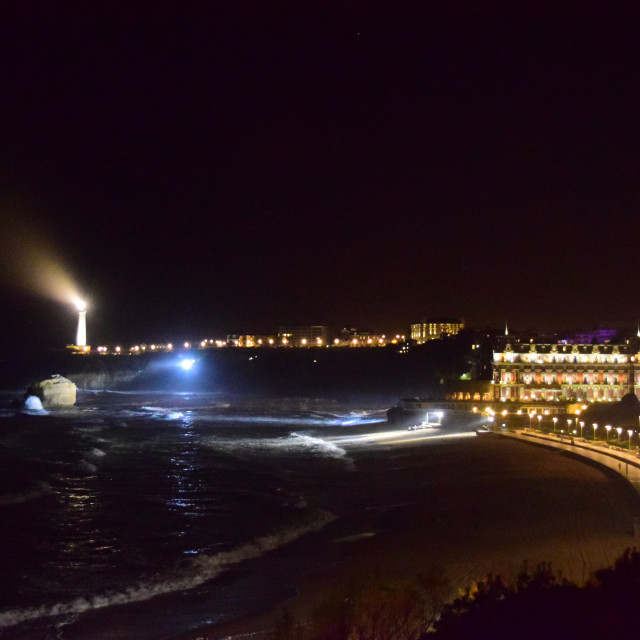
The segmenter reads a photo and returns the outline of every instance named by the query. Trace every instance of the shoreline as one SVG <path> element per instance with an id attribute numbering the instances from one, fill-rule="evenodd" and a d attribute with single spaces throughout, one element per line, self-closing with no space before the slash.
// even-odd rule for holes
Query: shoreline
<path id="1" fill-rule="evenodd" d="M 492 573 L 514 579 L 526 561 L 531 568 L 542 562 L 550 562 L 569 579 L 583 584 L 595 570 L 609 565 L 628 547 L 633 546 L 633 517 L 638 511 L 640 500 L 623 489 L 624 478 L 615 479 L 594 465 L 507 438 L 489 437 L 454 445 L 394 450 L 418 462 L 425 456 L 445 454 L 454 467 L 442 466 L 444 475 L 435 482 L 435 491 L 427 492 L 424 500 L 407 509 L 399 505 L 371 520 L 376 524 L 370 536 L 364 535 L 342 542 L 335 539 L 329 542 L 340 546 L 338 564 L 319 568 L 303 576 L 295 586 L 296 594 L 259 613 L 226 623 L 210 625 L 168 637 L 172 640 L 194 640 L 198 638 L 265 638 L 284 608 L 299 622 L 304 622 L 336 586 L 378 565 L 384 577 L 413 579 L 421 569 L 435 564 L 443 566 L 451 584 L 451 597 L 474 581 Z M 329 524 L 323 535 L 332 536 Z M 457 469 L 466 469 L 461 476 Z"/>

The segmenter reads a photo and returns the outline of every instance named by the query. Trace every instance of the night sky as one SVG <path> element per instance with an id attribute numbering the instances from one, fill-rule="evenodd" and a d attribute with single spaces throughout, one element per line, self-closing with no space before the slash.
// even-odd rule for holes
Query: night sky
<path id="1" fill-rule="evenodd" d="M 383 331 L 406 331 L 409 323 L 427 315 L 461 315 L 469 324 L 534 328 L 588 327 L 602 320 L 633 320 L 640 316 L 637 287 L 640 186 L 640 12 L 622 4 L 586 2 L 529 2 L 499 10 L 487 3 L 280 2 L 231 2 L 119 4 L 99 12 L 91 3 L 4 3 L 0 15 L 0 194 L 3 235 L 2 343 L 31 338 L 50 345 L 72 341 L 75 315 L 71 305 L 29 293 L 10 268 L 24 250 L 25 237 L 64 264 L 89 302 L 89 342 L 161 341 L 276 330 L 279 324 L 322 324 Z"/>

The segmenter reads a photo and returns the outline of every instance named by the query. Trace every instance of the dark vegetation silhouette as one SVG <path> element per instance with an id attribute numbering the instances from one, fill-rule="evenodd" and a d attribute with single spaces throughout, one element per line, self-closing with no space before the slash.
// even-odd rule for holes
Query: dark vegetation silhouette
<path id="1" fill-rule="evenodd" d="M 582 419 L 588 424 L 595 423 L 603 425 L 608 423 L 626 428 L 637 429 L 639 424 L 640 408 L 640 401 L 634 393 L 628 393 L 623 396 L 619 402 L 611 403 L 594 403 L 588 406 L 587 410 L 583 414 Z"/>
<path id="2" fill-rule="evenodd" d="M 489 575 L 483 580 L 473 583 L 451 602 L 445 602 L 451 587 L 442 569 L 433 567 L 412 581 L 388 581 L 375 572 L 367 575 L 334 592 L 316 610 L 310 622 L 298 624 L 288 611 L 283 612 L 272 634 L 273 640 L 458 640 L 491 638 L 495 640 L 555 640 L 616 638 L 624 640 L 640 638 L 640 628 L 636 621 L 635 611 L 640 598 L 640 553 L 635 548 L 626 550 L 611 567 L 596 571 L 583 587 L 565 578 L 547 562 L 530 571 L 526 563 L 514 583 L 506 584 L 499 575 Z"/>

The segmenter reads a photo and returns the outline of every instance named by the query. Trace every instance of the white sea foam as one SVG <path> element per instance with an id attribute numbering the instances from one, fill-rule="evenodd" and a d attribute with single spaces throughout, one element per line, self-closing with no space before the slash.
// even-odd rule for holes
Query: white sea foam
<path id="1" fill-rule="evenodd" d="M 329 441 L 319 438 L 302 434 L 294 433 L 290 434 L 305 446 L 304 447 L 328 457 L 343 460 L 349 470 L 353 471 L 355 467 L 353 460 L 346 455 L 346 450 Z"/>
<path id="2" fill-rule="evenodd" d="M 93 474 L 97 471 L 97 467 L 93 464 L 85 460 L 80 460 L 77 466 L 80 471 Z"/>
<path id="3" fill-rule="evenodd" d="M 204 438 L 201 443 L 216 450 L 221 451 L 240 457 L 244 457 L 287 454 L 291 455 L 310 454 L 330 458 L 341 461 L 349 471 L 353 471 L 355 467 L 353 460 L 346 455 L 345 449 L 337 446 L 333 442 L 316 437 L 293 432 L 287 438 L 248 438 L 238 439 Z"/>
<path id="4" fill-rule="evenodd" d="M 214 578 L 229 567 L 241 562 L 259 557 L 268 552 L 290 543 L 306 534 L 320 529 L 335 519 L 334 515 L 327 512 L 317 512 L 313 519 L 294 527 L 256 538 L 232 550 L 212 555 L 202 554 L 197 556 L 179 576 L 170 577 L 163 581 L 144 583 L 128 587 L 120 592 L 96 595 L 86 598 L 77 598 L 67 602 L 25 609 L 17 609 L 0 612 L 0 628 L 10 627 L 20 623 L 40 618 L 62 615 L 68 616 L 106 607 L 148 600 L 156 596 L 194 588 Z"/>
<path id="5" fill-rule="evenodd" d="M 367 411 L 342 413 L 299 413 L 295 415 L 283 415 L 267 414 L 253 415 L 229 413 L 216 413 L 209 415 L 203 414 L 198 416 L 201 422 L 232 423 L 241 422 L 247 424 L 257 423 L 263 425 L 293 425 L 303 427 L 349 426 L 382 422 L 387 420 L 380 410 Z"/>
<path id="6" fill-rule="evenodd" d="M 142 409 L 152 412 L 150 417 L 155 418 L 166 420 L 178 420 L 184 418 L 184 413 L 180 411 L 173 411 L 168 409 L 164 409 L 160 407 L 152 406 L 143 406 Z"/>
<path id="7" fill-rule="evenodd" d="M 27 397 L 24 403 L 24 407 L 23 411 L 31 415 L 48 415 L 49 412 L 44 409 L 41 401 L 39 397 L 31 395 Z"/>

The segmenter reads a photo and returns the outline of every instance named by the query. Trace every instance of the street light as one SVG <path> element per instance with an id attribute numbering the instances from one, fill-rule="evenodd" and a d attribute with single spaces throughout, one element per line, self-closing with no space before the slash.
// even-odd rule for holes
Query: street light
<path id="1" fill-rule="evenodd" d="M 567 419 L 567 430 L 569 434 L 571 430 L 572 419 Z"/>
<path id="2" fill-rule="evenodd" d="M 618 434 L 618 442 L 620 442 L 620 436 L 623 430 L 622 427 L 617 427 L 616 430 Z"/>
<path id="3" fill-rule="evenodd" d="M 634 432 L 633 430 L 629 429 L 628 432 L 629 438 L 628 447 L 630 451 L 631 449 L 631 442 L 632 436 Z"/>
<path id="4" fill-rule="evenodd" d="M 598 424 L 596 423 L 592 423 L 594 434 L 593 439 L 595 443 L 596 440 L 596 433 L 598 426 Z"/>
<path id="5" fill-rule="evenodd" d="M 537 419 L 539 423 L 539 430 L 541 429 L 541 425 L 542 415 L 537 415 Z"/>
<path id="6" fill-rule="evenodd" d="M 580 435 L 581 439 L 583 437 L 583 433 L 584 421 L 580 421 L 579 423 L 580 429 Z"/>
<path id="7" fill-rule="evenodd" d="M 552 419 L 554 424 L 554 434 L 556 431 L 556 426 L 558 418 L 557 417 L 553 417 Z"/>
<path id="8" fill-rule="evenodd" d="M 612 427 L 611 425 L 606 425 L 605 428 L 607 432 L 606 441 L 607 445 L 608 444 L 608 440 L 610 431 L 611 431 Z"/>

